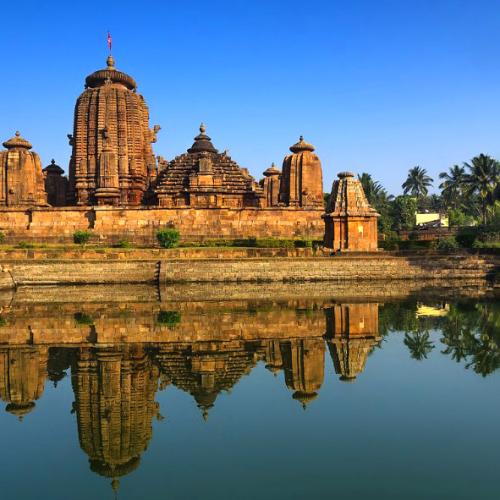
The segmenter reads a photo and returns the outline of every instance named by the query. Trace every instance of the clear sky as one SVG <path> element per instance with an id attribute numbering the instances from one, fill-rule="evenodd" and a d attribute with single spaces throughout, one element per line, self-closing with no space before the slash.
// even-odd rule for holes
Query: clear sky
<path id="1" fill-rule="evenodd" d="M 1 141 L 11 137 L 17 128 L 31 142 L 46 166 L 52 157 L 66 170 L 70 151 L 65 134 L 72 132 L 73 107 L 88 74 L 105 66 L 107 29 L 111 31 L 117 68 L 134 76 L 150 108 L 151 123 L 163 126 L 154 152 L 170 159 L 187 150 L 202 120 L 217 149 L 228 149 L 231 156 L 258 178 L 273 161 L 278 165 L 301 133 L 314 146 L 323 163 L 326 192 L 338 171 L 369 172 L 391 192 L 397 194 L 410 166 L 422 165 L 436 179 L 439 172 L 483 152 L 500 158 L 500 0 L 444 0 L 218 1 L 130 1 L 71 2 L 4 2 L 0 35 L 3 58 L 0 127 Z"/>

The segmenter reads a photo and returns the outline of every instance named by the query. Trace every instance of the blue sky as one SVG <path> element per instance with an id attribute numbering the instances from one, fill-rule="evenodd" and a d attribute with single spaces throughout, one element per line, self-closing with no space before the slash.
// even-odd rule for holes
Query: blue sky
<path id="1" fill-rule="evenodd" d="M 65 134 L 72 132 L 73 106 L 88 73 L 105 66 L 107 29 L 111 30 L 116 67 L 134 76 L 150 108 L 151 123 L 163 126 L 154 152 L 170 159 L 187 150 L 202 120 L 217 149 L 229 149 L 231 156 L 257 178 L 274 160 L 280 168 L 284 155 L 301 134 L 314 145 L 323 165 L 326 192 L 338 171 L 369 172 L 391 192 L 397 194 L 410 166 L 422 165 L 436 179 L 439 172 L 483 152 L 500 158 L 500 2 L 495 0 L 449 0 L 237 1 L 197 1 L 155 2 L 13 2 L 3 5 L 0 35 L 4 67 L 0 97 L 0 138 L 5 141 L 17 129 L 33 143 L 45 166 L 53 157 L 66 170 L 70 153 Z"/>

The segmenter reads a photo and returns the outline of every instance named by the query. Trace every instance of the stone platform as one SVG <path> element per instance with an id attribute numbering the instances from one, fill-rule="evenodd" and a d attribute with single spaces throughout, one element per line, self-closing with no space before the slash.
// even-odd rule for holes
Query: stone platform
<path id="1" fill-rule="evenodd" d="M 278 207 L 266 208 L 197 208 L 171 208 L 143 207 L 137 208 L 93 207 L 62 207 L 58 208 L 34 208 L 30 209 L 16 208 L 0 209 L 0 230 L 5 236 L 5 242 L 16 243 L 21 241 L 43 243 L 72 243 L 74 231 L 90 231 L 92 235 L 91 241 L 109 246 L 124 240 L 138 246 L 157 246 L 156 234 L 158 230 L 174 226 L 180 233 L 182 241 L 201 241 L 213 239 L 280 238 L 286 239 L 303 238 L 322 240 L 324 232 L 324 223 L 321 217 L 323 209 L 315 209 Z"/>
<path id="2" fill-rule="evenodd" d="M 495 275 L 500 268 L 500 256 L 475 254 L 449 254 L 399 255 L 380 252 L 373 254 L 346 254 L 334 257 L 326 256 L 313 256 L 310 249 L 218 249 L 203 249 L 149 250 L 113 251 L 100 253 L 96 250 L 76 254 L 72 251 L 34 250 L 0 252 L 0 288 L 7 289 L 22 286 L 40 285 L 145 284 L 164 285 L 182 283 L 252 283 L 267 282 L 271 283 L 316 282 L 359 282 L 399 280 L 485 280 Z"/>

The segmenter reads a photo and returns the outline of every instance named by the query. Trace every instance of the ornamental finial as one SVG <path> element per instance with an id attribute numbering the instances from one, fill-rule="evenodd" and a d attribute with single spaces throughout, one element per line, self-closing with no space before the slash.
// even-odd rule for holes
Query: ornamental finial
<path id="1" fill-rule="evenodd" d="M 107 69 L 115 69 L 115 61 L 112 55 L 110 54 L 107 58 L 106 62 L 107 64 Z"/>
<path id="2" fill-rule="evenodd" d="M 199 129 L 202 134 L 204 134 L 206 130 L 206 127 L 204 123 L 202 122 L 200 125 Z"/>

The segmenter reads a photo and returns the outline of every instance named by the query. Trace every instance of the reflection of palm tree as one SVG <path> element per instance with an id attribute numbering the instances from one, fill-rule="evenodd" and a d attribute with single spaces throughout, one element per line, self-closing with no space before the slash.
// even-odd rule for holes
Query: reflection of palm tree
<path id="1" fill-rule="evenodd" d="M 500 308 L 495 304 L 485 304 L 478 304 L 472 308 L 466 308 L 454 306 L 450 311 L 447 322 L 443 327 L 443 337 L 441 341 L 446 345 L 443 354 L 451 354 L 452 358 L 459 362 L 467 359 L 466 369 L 472 367 L 475 372 L 485 376 L 500 368 Z"/>
<path id="2" fill-rule="evenodd" d="M 408 348 L 410 352 L 412 358 L 420 361 L 427 358 L 428 354 L 435 348 L 434 343 L 430 341 L 430 336 L 428 332 L 413 332 L 411 333 L 406 333 L 404 339 L 404 343 Z"/>
<path id="3" fill-rule="evenodd" d="M 472 366 L 475 372 L 482 375 L 483 377 L 492 373 L 500 367 L 500 350 L 495 341 L 486 334 L 480 336 L 480 338 L 476 346 L 472 361 L 467 367 Z"/>

